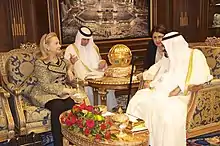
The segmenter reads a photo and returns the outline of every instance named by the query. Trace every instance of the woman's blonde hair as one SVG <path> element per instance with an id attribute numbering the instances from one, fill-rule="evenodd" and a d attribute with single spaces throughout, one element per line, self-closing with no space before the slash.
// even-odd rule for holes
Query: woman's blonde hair
<path id="1" fill-rule="evenodd" d="M 56 33 L 52 32 L 51 32 L 47 34 L 45 34 L 43 35 L 40 40 L 39 51 L 38 53 L 37 51 L 37 57 L 43 60 L 46 60 L 48 57 L 48 51 L 47 46 L 50 42 L 50 39 L 54 37 L 57 37 Z"/>

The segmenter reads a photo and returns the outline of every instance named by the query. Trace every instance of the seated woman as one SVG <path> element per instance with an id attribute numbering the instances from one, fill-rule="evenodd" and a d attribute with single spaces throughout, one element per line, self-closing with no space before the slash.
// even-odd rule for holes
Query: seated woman
<path id="1" fill-rule="evenodd" d="M 156 26 L 152 29 L 151 34 L 152 39 L 149 43 L 144 60 L 144 68 L 143 66 L 144 70 L 145 70 L 149 69 L 152 65 L 156 63 L 162 58 L 164 54 L 163 53 L 164 48 L 161 42 L 162 40 L 162 39 L 166 33 L 167 32 L 165 27 L 161 24 Z"/>
<path id="2" fill-rule="evenodd" d="M 68 62 L 61 57 L 61 49 L 60 51 L 61 46 L 59 43 L 59 39 L 55 33 L 51 32 L 51 33 L 43 35 L 40 41 L 39 52 L 35 64 L 35 68 L 33 74 L 38 80 L 36 85 L 33 88 L 30 95 L 32 101 L 36 106 L 45 107 L 51 111 L 51 124 L 52 132 L 54 140 L 54 146 L 62 146 L 62 141 L 61 126 L 59 120 L 59 115 L 63 112 L 72 108 L 75 103 L 70 97 L 70 95 L 73 95 L 75 91 L 72 88 L 65 85 L 66 77 L 71 80 L 75 77 L 72 73 L 72 64 Z"/>
<path id="3" fill-rule="evenodd" d="M 169 68 L 167 72 L 163 73 L 159 78 L 155 79 L 155 82 L 151 88 L 142 89 L 137 92 L 130 101 L 126 112 L 137 117 L 145 120 L 145 124 L 148 129 L 150 133 L 150 137 L 149 144 L 152 146 L 186 146 L 186 128 L 187 106 L 191 96 L 191 92 L 188 92 L 188 88 L 192 85 L 197 85 L 202 84 L 212 79 L 209 68 L 207 64 L 206 59 L 201 51 L 196 49 L 190 49 L 187 42 L 185 40 L 178 32 L 172 32 L 165 35 L 162 42 L 166 50 L 170 60 L 169 64 Z"/>

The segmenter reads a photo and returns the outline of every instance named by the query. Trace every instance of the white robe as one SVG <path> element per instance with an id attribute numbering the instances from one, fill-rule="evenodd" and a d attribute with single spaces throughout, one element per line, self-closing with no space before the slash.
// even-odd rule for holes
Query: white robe
<path id="1" fill-rule="evenodd" d="M 162 74 L 165 74 L 163 73 L 168 72 L 169 68 L 169 58 L 168 58 L 164 56 L 159 60 L 158 61 L 158 62 L 153 65 L 147 70 L 143 72 L 143 79 L 146 80 L 152 80 L 150 81 L 154 80 L 154 82 L 160 78 Z"/>
<path id="2" fill-rule="evenodd" d="M 187 105 L 190 98 L 190 92 L 185 97 L 181 91 L 178 96 L 168 97 L 169 93 L 178 86 L 178 74 L 172 74 L 172 72 L 167 72 L 162 75 L 160 75 L 160 79 L 158 81 L 155 85 L 153 90 L 148 89 L 150 88 L 140 90 L 136 93 L 130 101 L 126 112 L 130 114 L 145 120 L 145 125 L 149 129 L 150 135 L 149 145 L 153 146 L 186 146 L 186 127 Z M 198 50 L 194 50 L 193 65 L 192 74 L 189 83 L 196 85 L 205 83 L 211 79 L 209 68 L 207 64 L 206 60 L 203 54 Z"/>
<path id="3" fill-rule="evenodd" d="M 74 73 L 76 77 L 82 80 L 84 80 L 88 73 L 97 71 L 99 62 L 101 58 L 95 47 L 97 47 L 94 43 L 94 48 L 90 49 L 87 48 L 82 46 L 79 48 L 77 48 L 79 52 L 77 53 L 74 48 L 73 45 L 74 44 L 70 44 L 66 49 L 65 53 L 64 58 L 68 60 L 70 59 L 70 54 L 75 55 L 80 59 L 74 64 Z M 115 96 L 114 90 L 109 90 L 107 94 L 107 106 L 108 110 L 110 110 L 115 107 L 117 106 L 117 102 Z M 86 92 L 89 98 L 91 105 L 94 105 L 94 99 L 92 87 L 86 86 L 85 88 L 85 92 Z M 101 102 L 100 98 L 98 99 L 99 103 L 98 104 L 102 103 Z"/>

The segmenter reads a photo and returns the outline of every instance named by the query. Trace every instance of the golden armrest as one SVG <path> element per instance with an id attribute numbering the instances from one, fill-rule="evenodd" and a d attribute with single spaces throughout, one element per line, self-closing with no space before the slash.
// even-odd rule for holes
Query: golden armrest
<path id="1" fill-rule="evenodd" d="M 6 90 L 1 87 L 0 88 L 0 93 L 3 93 L 4 97 L 3 95 L 4 98 L 9 98 L 10 97 L 10 93 L 6 91 Z"/>
<path id="2" fill-rule="evenodd" d="M 211 85 L 219 85 L 220 83 L 220 79 L 212 79 L 210 82 Z"/>
<path id="3" fill-rule="evenodd" d="M 21 94 L 22 90 L 21 86 L 20 88 L 19 88 L 14 85 L 14 84 L 9 82 L 7 78 L 7 76 L 3 76 L 3 78 L 2 85 L 5 90 L 14 96 L 17 96 Z"/>
<path id="4" fill-rule="evenodd" d="M 189 85 L 188 87 L 188 91 L 193 92 L 197 92 L 202 89 L 204 88 L 204 84 L 199 84 L 201 85 Z"/>
<path id="5" fill-rule="evenodd" d="M 188 87 L 188 91 L 193 92 L 197 92 L 202 89 L 208 87 L 216 85 L 220 85 L 220 79 L 212 79 L 212 80 L 204 84 L 196 85 L 189 85 Z"/>
<path id="6" fill-rule="evenodd" d="M 10 93 L 6 91 L 6 90 L 1 87 L 0 88 L 0 93 L 2 93 L 1 96 L 2 99 L 3 97 L 2 101 L 2 105 L 5 112 L 8 125 L 9 134 L 8 132 L 9 137 L 13 137 L 14 135 L 14 129 L 15 127 L 13 118 L 11 112 L 9 105 L 8 98 L 10 97 Z"/>

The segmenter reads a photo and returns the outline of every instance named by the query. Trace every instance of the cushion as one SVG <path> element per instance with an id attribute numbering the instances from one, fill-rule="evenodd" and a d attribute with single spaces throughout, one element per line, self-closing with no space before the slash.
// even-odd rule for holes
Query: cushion
<path id="1" fill-rule="evenodd" d="M 36 84 L 37 80 L 35 77 L 31 76 L 32 71 L 33 73 L 34 67 L 35 58 L 32 54 L 23 52 L 21 53 L 17 53 L 9 57 L 9 58 L 6 63 L 6 66 L 8 75 L 8 79 L 10 83 L 12 83 L 17 87 L 22 89 L 24 94 L 29 94 L 33 86 Z"/>
<path id="2" fill-rule="evenodd" d="M 51 115 L 50 111 L 44 108 L 34 106 L 28 105 L 24 107 L 24 112 L 26 120 L 27 123 L 40 122 L 42 122 L 43 125 L 47 124 L 49 122 L 47 121 L 51 119 Z"/>
<path id="3" fill-rule="evenodd" d="M 194 48 L 199 49 L 204 53 L 204 54 L 207 60 L 207 62 L 210 68 L 211 72 L 211 74 L 212 74 L 214 78 L 219 79 L 220 79 L 220 54 L 219 56 L 220 52 L 220 47 L 203 46 L 202 46 L 198 46 Z"/>

